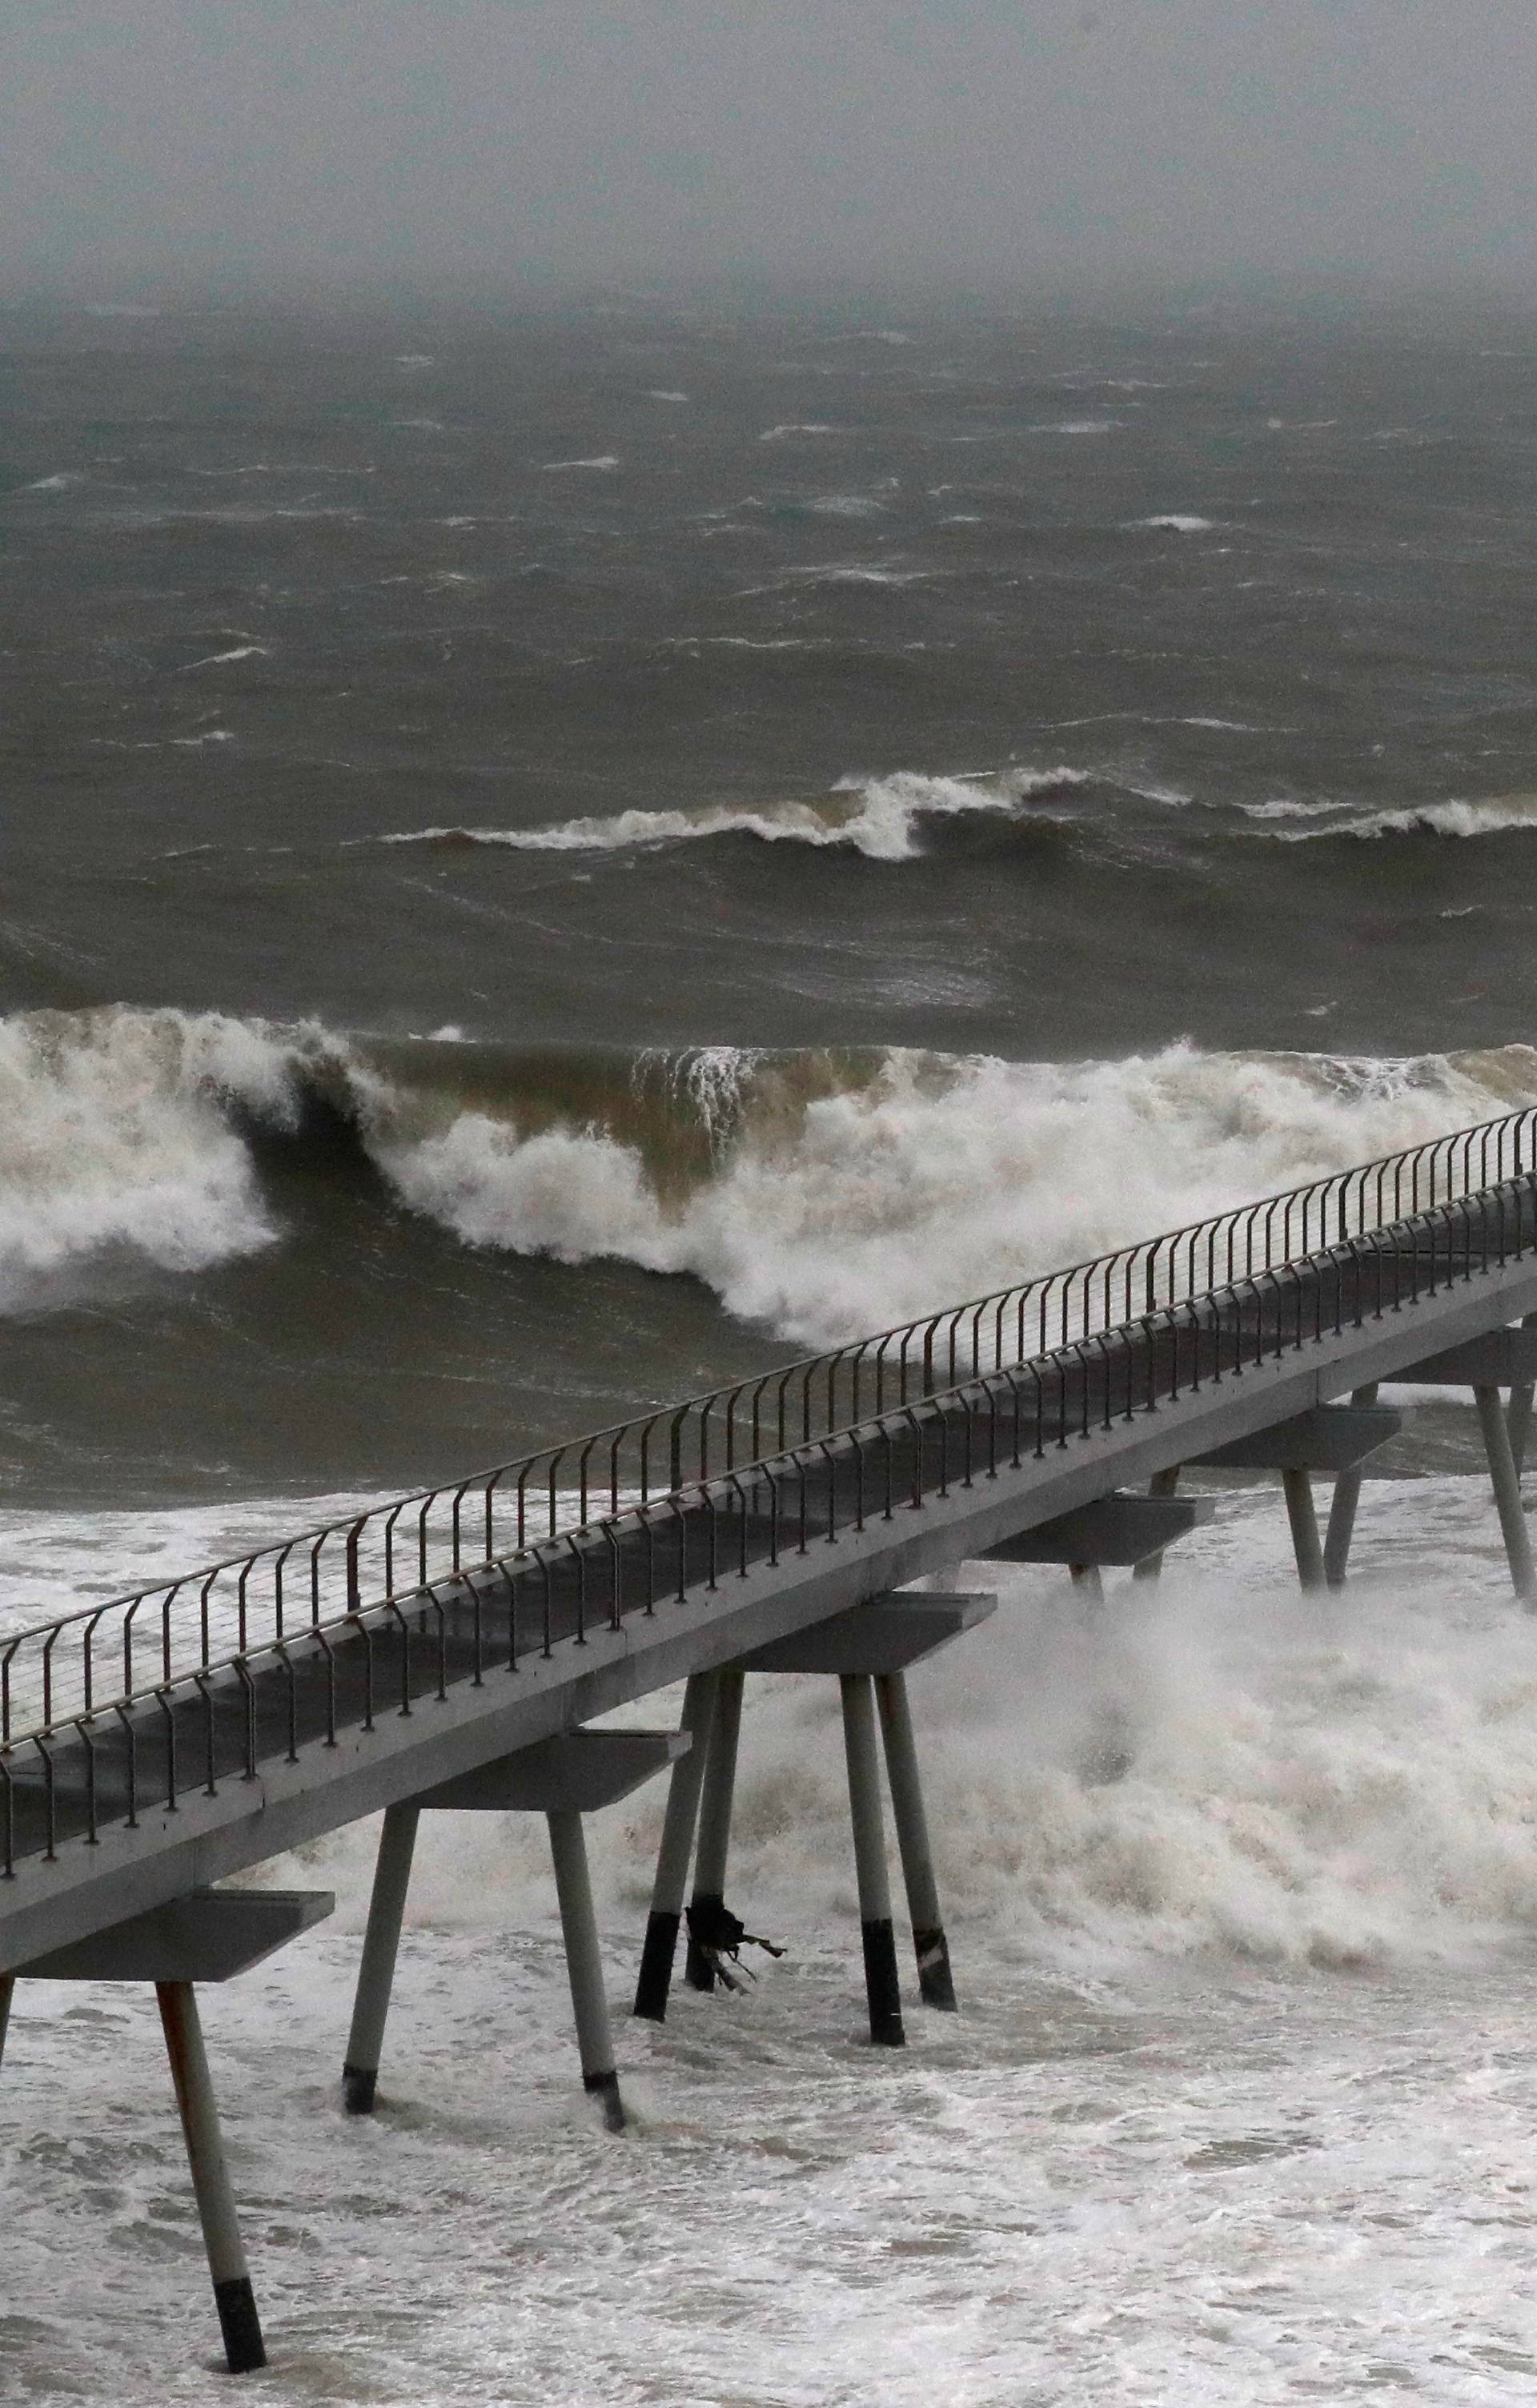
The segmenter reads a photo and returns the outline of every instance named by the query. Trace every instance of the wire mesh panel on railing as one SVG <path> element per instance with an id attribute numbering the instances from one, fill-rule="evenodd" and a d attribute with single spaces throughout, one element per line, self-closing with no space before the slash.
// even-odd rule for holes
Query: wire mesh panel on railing
<path id="1" fill-rule="evenodd" d="M 0 1640 L 0 1740 L 12 1741 L 296 1638 L 473 1567 L 500 1561 L 656 1500 L 823 1441 L 973 1382 L 1041 1361 L 1189 1302 L 1531 1177 L 1535 1112 L 1529 1108 L 1041 1276 L 407 1498 L 388 1500 L 279 1544 Z"/>

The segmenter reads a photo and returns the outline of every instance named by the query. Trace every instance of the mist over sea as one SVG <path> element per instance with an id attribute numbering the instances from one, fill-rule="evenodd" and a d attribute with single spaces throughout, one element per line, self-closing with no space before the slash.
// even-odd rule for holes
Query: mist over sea
<path id="1" fill-rule="evenodd" d="M 0 313 L 0 1627 L 12 1628 L 395 1486 L 415 1486 L 1537 1098 L 1531 957 L 1537 895 L 1537 318 L 1511 305 L 1376 299 L 1099 308 L 678 301 L 627 294 L 578 309 L 7 305 Z M 574 2102 L 552 1899 L 535 1833 L 440 1817 L 417 1885 L 377 2129 L 345 2126 L 333 2092 L 372 1833 L 339 1834 L 309 1866 L 343 1892 L 340 1922 L 208 2010 L 281 2401 L 1106 2404 L 1537 2399 L 1530 1991 L 1537 1904 L 1537 1639 L 1508 1599 L 1471 1412 L 1429 1402 L 1367 1487 L 1357 1585 L 1324 1609 L 1294 1595 L 1278 1496 L 1254 1483 L 1090 1643 L 1055 1575 L 1005 1571 L 996 1623 L 913 1681 L 967 2012 L 878 2066 L 858 2042 L 857 1934 L 832 1706 L 813 1683 L 751 1692 L 736 1902 L 791 1946 L 744 2000 L 680 1999 L 666 2030 L 621 2034 L 642 2129 L 617 2152 Z M 36 1988 L 20 2001 L 4 2078 L 19 2398 L 106 2397 L 204 2400 L 182 2340 L 199 2270 L 143 2000 Z M 602 1916 L 616 2003 L 628 1986 L 658 1823 L 648 1793 L 602 1834 Z M 1092 1736 L 1107 1712 L 1131 1735 L 1127 1778 L 1099 1782 Z"/>

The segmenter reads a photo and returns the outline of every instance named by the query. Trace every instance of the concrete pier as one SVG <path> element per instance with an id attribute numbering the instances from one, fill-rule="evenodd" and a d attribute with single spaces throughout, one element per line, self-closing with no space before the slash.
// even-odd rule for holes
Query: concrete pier
<path id="1" fill-rule="evenodd" d="M 871 2042 L 887 2047 L 905 2044 L 881 1799 L 872 1684 L 868 1675 L 840 1675 L 841 1704 Z"/>
<path id="2" fill-rule="evenodd" d="M 607 2004 L 582 1815 L 573 1811 L 549 1813 L 547 1819 L 584 2089 L 601 2098 L 607 2128 L 617 2133 L 625 2129 L 626 2118 L 621 2096 Z"/>
<path id="3" fill-rule="evenodd" d="M 745 1678 L 740 1667 L 727 1667 L 717 1673 L 708 1756 L 700 1794 L 698 1840 L 693 1891 L 688 1909 L 688 1939 L 685 1977 L 690 1987 L 706 1993 L 715 1987 L 717 1973 L 713 1933 L 718 1932 L 724 1906 Z"/>
<path id="4" fill-rule="evenodd" d="M 385 1810 L 343 2074 L 343 2100 L 349 2114 L 370 2113 L 374 2105 L 380 2062 L 421 1812 L 414 1803 L 402 1803 Z"/>
<path id="5" fill-rule="evenodd" d="M 228 2367 L 232 2373 L 249 2372 L 266 2365 L 266 2354 L 231 2187 L 193 1983 L 166 1980 L 156 1985 L 156 1993 Z"/>
<path id="6" fill-rule="evenodd" d="M 1339 1471 L 1331 1500 L 1324 1548 L 1324 1576 L 1329 1588 L 1339 1588 L 1344 1584 L 1364 1475 L 1362 1467 L 1357 1463 Z M 1377 1383 L 1371 1383 L 1352 1391 L 1351 1405 L 1368 1409 L 1376 1405 L 1379 1390 Z"/>
<path id="7" fill-rule="evenodd" d="M 713 1716 L 719 1678 L 713 1671 L 689 1675 L 680 1724 L 692 1742 L 671 1772 L 662 1837 L 633 2010 L 637 2016 L 662 2023 L 666 2017 Z"/>
<path id="8" fill-rule="evenodd" d="M 1528 1611 L 1537 1610 L 1537 1576 L 1520 1494 L 1519 1479 L 1499 1388 L 1480 1383 L 1474 1390 L 1474 1398 L 1483 1434 L 1491 1482 L 1515 1592 Z"/>
<path id="9" fill-rule="evenodd" d="M 919 1639 L 917 1619 L 968 1603 L 914 1586 L 983 1560 L 1144 1569 L 1211 1514 L 1211 1499 L 1174 1494 L 1180 1468 L 1221 1458 L 1281 1470 L 1301 1579 L 1311 1590 L 1343 1575 L 1356 1492 L 1342 1487 L 1326 1555 L 1309 1484 L 1314 1472 L 1347 1480 L 1393 1418 L 1370 1402 L 1380 1383 L 1412 1379 L 1473 1389 L 1512 1577 L 1523 1603 L 1537 1604 L 1518 1476 L 1537 1377 L 1537 1114 L 1524 1111 L 927 1317 L 294 1538 L 7 1636 L 0 1683 L 0 2022 L 14 1978 L 153 1980 L 163 2002 L 232 2364 L 259 2350 L 189 1985 L 233 1971 L 319 1911 L 277 1892 L 231 1892 L 228 1878 L 365 1816 L 388 1812 L 346 2071 L 350 2106 L 372 2102 L 417 1813 L 438 1808 L 538 1811 L 548 1815 L 584 2083 L 622 2117 L 581 1819 L 658 1770 L 673 1769 L 640 2009 L 665 2010 L 692 1822 L 698 1820 L 688 1978 L 711 1987 L 738 1927 L 724 1906 L 745 1670 L 823 1670 L 840 1678 L 871 2039 L 890 2047 L 904 2039 L 880 1788 L 877 1701 L 925 1997 L 944 2006 L 953 1995 L 901 1671 L 969 1618 Z M 688 1680 L 683 1733 L 592 1727 L 615 1711 Z M 677 1762 L 709 1716 L 703 1779 Z"/>
<path id="10" fill-rule="evenodd" d="M 874 1689 L 885 1752 L 888 1780 L 919 1977 L 920 1994 L 925 2003 L 943 2011 L 955 2011 L 956 2004 L 948 1944 L 941 1916 L 905 1673 L 898 1671 L 875 1676 Z"/>

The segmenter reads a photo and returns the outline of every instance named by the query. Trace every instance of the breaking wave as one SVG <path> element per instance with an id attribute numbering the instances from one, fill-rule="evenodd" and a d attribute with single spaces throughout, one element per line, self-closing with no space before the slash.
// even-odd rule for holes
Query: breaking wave
<path id="1" fill-rule="evenodd" d="M 1382 812 L 1350 824 L 1347 832 L 1357 838 L 1378 838 L 1398 835 L 1429 835 L 1453 838 L 1471 838 L 1514 830 L 1537 830 L 1537 795 L 1515 794 L 1476 800 L 1452 800 Z"/>
<path id="2" fill-rule="evenodd" d="M 723 803 L 668 810 L 631 809 L 610 816 L 587 816 L 528 830 L 435 826 L 388 835 L 376 841 L 395 845 L 484 846 L 530 851 L 602 851 L 745 833 L 766 842 L 795 842 L 819 847 L 848 847 L 876 860 L 898 863 L 918 856 L 921 821 L 973 813 L 1002 813 L 1091 782 L 1087 772 L 1063 767 L 974 777 L 936 777 L 909 772 L 839 786 L 824 796 L 749 804 Z"/>
<path id="3" fill-rule="evenodd" d="M 1324 821 L 1328 824 L 1277 830 L 1282 841 L 1300 842 L 1343 837 L 1357 840 L 1382 840 L 1398 837 L 1468 838 L 1506 832 L 1537 830 L 1537 794 L 1515 793 L 1477 799 L 1455 798 L 1381 810 L 1360 817 L 1344 816 L 1347 808 L 1333 800 L 1306 801 L 1284 797 L 1268 803 L 1240 807 L 1253 819 Z"/>
<path id="4" fill-rule="evenodd" d="M 279 1242 L 299 1243 L 263 1187 L 266 1149 L 328 1140 L 311 1167 L 327 1181 L 382 1177 L 400 1205 L 473 1246 L 578 1263 L 607 1257 L 704 1282 L 735 1315 L 808 1346 L 835 1341 L 1537 1098 L 1537 1051 L 1528 1047 L 1392 1062 L 1311 1055 L 1204 1054 L 1184 1045 L 1125 1061 L 1059 1065 L 898 1050 L 645 1053 L 340 1036 L 315 1024 L 292 1026 L 118 1007 L 94 1012 L 23 1014 L 0 1023 L 0 1101 L 10 1136 L 0 1164 L 0 1309 L 36 1310 L 88 1290 L 105 1269 L 194 1273 Z"/>

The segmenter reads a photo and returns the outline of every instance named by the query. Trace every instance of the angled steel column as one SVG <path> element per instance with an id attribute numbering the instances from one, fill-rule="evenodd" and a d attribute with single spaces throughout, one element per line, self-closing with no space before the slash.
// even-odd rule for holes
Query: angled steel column
<path id="1" fill-rule="evenodd" d="M 1474 1392 L 1498 1511 L 1515 1595 L 1529 1610 L 1537 1609 L 1537 1580 L 1508 1427 L 1497 1386 L 1479 1385 Z"/>
<path id="2" fill-rule="evenodd" d="M 1326 1570 L 1309 1471 L 1301 1469 L 1287 1469 L 1281 1475 L 1300 1585 L 1305 1593 L 1320 1590 L 1326 1586 Z"/>
<path id="3" fill-rule="evenodd" d="M 1171 1497 L 1177 1493 L 1181 1469 L 1177 1466 L 1154 1473 L 1149 1484 L 1149 1495 L 1155 1497 Z M 1156 1582 L 1160 1576 L 1163 1561 L 1163 1550 L 1134 1565 L 1132 1574 L 1133 1580 Z"/>
<path id="4" fill-rule="evenodd" d="M 0 2063 L 3 2061 L 15 1985 L 14 1978 L 9 1976 L 0 1976 Z"/>
<path id="5" fill-rule="evenodd" d="M 374 2106 L 378 2072 L 420 1815 L 415 1804 L 392 1805 L 384 1813 L 353 2011 L 343 2071 L 344 2105 L 349 2113 L 368 2113 Z"/>
<path id="6" fill-rule="evenodd" d="M 1335 1482 L 1324 1547 L 1324 1573 L 1328 1586 L 1338 1589 L 1344 1584 L 1363 1477 L 1362 1468 L 1357 1466 L 1340 1473 Z M 1376 1404 L 1380 1385 L 1373 1381 L 1351 1392 L 1351 1405 L 1369 1407 Z"/>
<path id="7" fill-rule="evenodd" d="M 870 1677 L 862 1674 L 840 1675 L 844 1733 L 871 2041 L 880 2045 L 899 2046 L 905 2044 L 880 1794 L 878 1753 Z"/>
<path id="8" fill-rule="evenodd" d="M 635 1996 L 634 2014 L 660 2022 L 665 2021 L 695 1832 L 719 1675 L 707 1671 L 688 1676 L 682 1714 L 682 1727 L 690 1733 L 693 1744 L 672 1768 L 651 1907 Z"/>
<path id="9" fill-rule="evenodd" d="M 729 1666 L 717 1672 L 708 1755 L 699 1806 L 699 1835 L 689 1915 L 691 1925 L 684 1975 L 690 1986 L 701 1992 L 714 1989 L 716 1976 L 711 1959 L 696 1936 L 695 1925 L 707 1928 L 723 1907 L 745 1678 L 740 1670 Z"/>
<path id="10" fill-rule="evenodd" d="M 956 2004 L 946 1937 L 942 1926 L 905 1673 L 898 1671 L 875 1676 L 875 1693 L 884 1746 L 889 1789 L 902 1865 L 922 2000 L 937 2009 L 955 2011 Z"/>
<path id="11" fill-rule="evenodd" d="M 1507 1414 L 1507 1424 L 1513 1458 L 1517 1479 L 1521 1476 L 1531 1426 L 1534 1398 L 1537 1393 L 1531 1382 L 1520 1382 L 1511 1386 Z M 1537 1327 L 1537 1314 L 1528 1313 L 1521 1324 L 1524 1328 Z"/>
<path id="12" fill-rule="evenodd" d="M 193 1983 L 184 1981 L 157 1982 L 155 1986 L 229 2370 L 237 2374 L 262 2368 L 267 2361 L 225 2161 Z"/>
<path id="13" fill-rule="evenodd" d="M 573 1810 L 547 1813 L 555 1880 L 584 2089 L 602 2098 L 605 2122 L 610 2131 L 624 2131 L 626 2118 L 619 2089 L 581 1813 Z"/>

